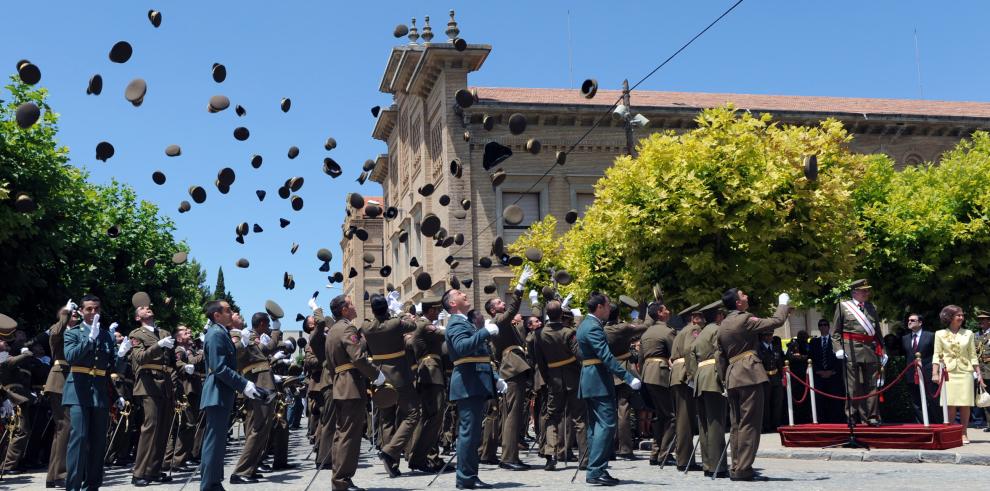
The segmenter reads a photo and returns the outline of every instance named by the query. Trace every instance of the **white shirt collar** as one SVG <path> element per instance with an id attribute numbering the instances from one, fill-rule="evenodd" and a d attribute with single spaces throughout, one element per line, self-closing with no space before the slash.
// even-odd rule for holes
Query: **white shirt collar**
<path id="1" fill-rule="evenodd" d="M 151 325 L 143 324 L 143 327 L 150 331 L 150 332 L 154 333 L 156 329 L 156 327 L 155 325 Z"/>

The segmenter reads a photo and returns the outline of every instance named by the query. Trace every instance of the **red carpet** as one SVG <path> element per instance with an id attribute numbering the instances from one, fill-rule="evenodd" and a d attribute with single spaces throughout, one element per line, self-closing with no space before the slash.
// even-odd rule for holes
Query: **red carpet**
<path id="1" fill-rule="evenodd" d="M 963 429 L 962 425 L 950 425 L 934 424 L 928 427 L 920 424 L 904 424 L 873 427 L 858 424 L 855 429 L 856 438 L 872 448 L 932 450 L 942 450 L 962 446 Z M 791 426 L 780 426 L 778 430 L 783 447 L 824 447 L 845 442 L 848 438 L 848 426 L 844 424 L 804 424 Z"/>

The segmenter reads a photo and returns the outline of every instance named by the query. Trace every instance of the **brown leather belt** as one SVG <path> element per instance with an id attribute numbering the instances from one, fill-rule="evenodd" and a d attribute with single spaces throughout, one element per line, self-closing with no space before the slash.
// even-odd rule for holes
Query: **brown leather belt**
<path id="1" fill-rule="evenodd" d="M 716 360 L 714 358 L 710 359 L 704 360 L 698 363 L 698 368 L 699 368 L 716 364 Z"/>
<path id="2" fill-rule="evenodd" d="M 433 354 L 429 354 L 419 358 L 419 362 L 421 363 L 427 360 L 428 359 L 433 359 L 438 361 L 442 361 L 442 357 L 439 355 Z"/>
<path id="3" fill-rule="evenodd" d="M 334 368 L 334 373 L 337 374 L 345 372 L 356 367 L 353 363 L 345 363 Z"/>
<path id="4" fill-rule="evenodd" d="M 730 358 L 729 363 L 734 363 L 742 359 L 752 356 L 756 356 L 756 352 L 752 350 L 748 350 L 744 352 Z"/>
<path id="5" fill-rule="evenodd" d="M 457 366 L 468 363 L 489 363 L 492 359 L 488 356 L 471 356 L 457 359 L 453 363 L 454 366 Z"/>
<path id="6" fill-rule="evenodd" d="M 374 361 L 378 361 L 389 360 L 399 358 L 405 356 L 406 352 L 404 351 L 400 351 L 391 353 L 383 354 L 372 354 L 370 358 Z"/>
<path id="7" fill-rule="evenodd" d="M 268 361 L 259 361 L 246 366 L 240 370 L 241 374 L 245 375 L 249 373 L 258 373 L 270 370 L 270 365 Z"/>
<path id="8" fill-rule="evenodd" d="M 147 370 L 164 371 L 164 369 L 162 365 L 158 364 L 143 364 L 138 367 L 138 370 Z"/>
<path id="9" fill-rule="evenodd" d="M 779 371 L 778 369 L 775 369 L 767 371 L 767 375 L 769 376 L 773 376 L 777 374 Z"/>
<path id="10" fill-rule="evenodd" d="M 549 362 L 547 366 L 550 368 L 557 368 L 562 367 L 568 365 L 577 361 L 575 357 L 571 356 L 569 358 L 562 360 L 550 363 Z"/>
<path id="11" fill-rule="evenodd" d="M 592 358 L 590 359 L 586 359 L 582 360 L 582 366 L 590 366 L 595 365 L 602 364 L 602 359 Z"/>
<path id="12" fill-rule="evenodd" d="M 69 364 L 66 360 L 62 359 L 57 359 L 52 363 L 57 366 L 68 366 Z"/>
<path id="13" fill-rule="evenodd" d="M 504 357 L 506 353 L 515 349 L 519 349 L 521 351 L 525 354 L 525 351 L 521 346 L 517 345 L 512 345 L 502 350 L 502 356 Z"/>
<path id="14" fill-rule="evenodd" d="M 70 370 L 72 373 L 76 373 L 87 374 L 91 376 L 106 376 L 106 370 L 98 369 L 93 367 L 79 366 L 71 366 Z"/>
<path id="15" fill-rule="evenodd" d="M 632 353 L 628 352 L 621 355 L 615 355 L 615 358 L 620 361 L 626 360 L 627 359 L 631 357 L 631 354 Z"/>
<path id="16" fill-rule="evenodd" d="M 650 358 L 646 358 L 645 362 L 659 362 L 665 364 L 669 366 L 670 362 L 667 358 L 661 357 L 648 357 Z"/>
<path id="17" fill-rule="evenodd" d="M 683 357 L 672 360 L 671 362 L 670 362 L 672 366 L 676 366 L 677 365 L 682 364 L 686 361 L 685 360 Z"/>

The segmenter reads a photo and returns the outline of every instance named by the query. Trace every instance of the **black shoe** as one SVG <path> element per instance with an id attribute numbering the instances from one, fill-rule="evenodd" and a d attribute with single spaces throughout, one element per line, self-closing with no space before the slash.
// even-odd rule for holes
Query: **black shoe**
<path id="1" fill-rule="evenodd" d="M 743 477 L 729 477 L 730 481 L 743 481 L 747 482 L 758 481 L 769 481 L 766 477 L 758 474 L 754 474 L 749 476 Z"/>
<path id="2" fill-rule="evenodd" d="M 730 477 L 729 472 L 729 471 L 725 470 L 727 471 L 720 471 L 714 475 L 716 479 L 721 479 L 728 478 Z"/>
<path id="3" fill-rule="evenodd" d="M 473 489 L 491 489 L 494 487 L 490 484 L 486 483 L 482 481 L 478 478 L 476 477 L 473 482 Z"/>
<path id="4" fill-rule="evenodd" d="M 628 461 L 633 461 L 637 460 L 637 458 L 633 453 L 629 453 L 627 454 L 617 454 L 615 458 Z"/>
<path id="5" fill-rule="evenodd" d="M 603 471 L 603 475 L 599 477 L 601 478 L 612 481 L 618 484 L 621 481 L 609 475 L 608 471 Z"/>
<path id="6" fill-rule="evenodd" d="M 273 465 L 272 470 L 279 471 L 279 470 L 283 470 L 294 469 L 298 467 L 298 464 L 292 463 L 283 463 L 281 464 Z"/>
<path id="7" fill-rule="evenodd" d="M 259 482 L 258 479 L 252 476 L 242 476 L 234 474 L 229 479 L 230 484 L 255 484 Z"/>
<path id="8" fill-rule="evenodd" d="M 148 486 L 152 484 L 152 481 L 148 480 L 148 479 L 132 477 L 132 485 L 136 487 L 144 487 Z"/>
<path id="9" fill-rule="evenodd" d="M 613 486 L 619 483 L 616 481 L 618 480 L 608 479 L 603 476 L 595 478 L 586 478 L 586 484 L 605 486 Z"/>
<path id="10" fill-rule="evenodd" d="M 877 427 L 881 426 L 881 424 L 880 420 L 874 418 L 870 418 L 867 422 L 868 425 L 872 427 Z"/>
<path id="11" fill-rule="evenodd" d="M 544 466 L 544 470 L 547 471 L 555 471 L 557 470 L 556 466 L 557 462 L 557 460 L 551 457 L 548 457 Z"/>
<path id="12" fill-rule="evenodd" d="M 344 491 L 365 491 L 364 489 L 359 487 L 355 485 L 352 481 L 348 480 L 348 487 L 344 489 L 346 490 Z"/>
<path id="13" fill-rule="evenodd" d="M 479 462 L 480 464 L 493 465 L 500 465 L 500 461 L 496 458 L 492 459 L 480 460 Z"/>
<path id="14" fill-rule="evenodd" d="M 586 471 L 587 469 L 587 465 L 585 464 L 580 464 L 579 467 L 579 471 Z"/>
<path id="15" fill-rule="evenodd" d="M 253 472 L 250 477 L 254 479 L 259 480 L 264 478 L 264 475 L 257 472 Z"/>
<path id="16" fill-rule="evenodd" d="M 190 472 L 194 471 L 194 468 L 188 467 L 184 465 L 180 465 L 172 468 L 172 471 L 181 473 Z"/>
<path id="17" fill-rule="evenodd" d="M 271 472 L 272 470 L 272 466 L 263 463 L 258 465 L 257 470 L 263 472 Z"/>
<path id="18" fill-rule="evenodd" d="M 702 471 L 703 467 L 702 466 L 697 464 L 698 463 L 693 463 L 688 466 L 676 466 L 677 470 L 682 472 L 687 471 Z"/>
<path id="19" fill-rule="evenodd" d="M 389 455 L 383 452 L 379 452 L 378 456 L 382 462 L 390 478 L 393 478 L 401 476 L 401 472 L 399 471 L 398 462 Z"/>
<path id="20" fill-rule="evenodd" d="M 661 465 L 661 463 L 659 459 L 650 457 L 652 458 L 649 459 L 649 465 L 653 466 L 657 466 Z"/>
<path id="21" fill-rule="evenodd" d="M 157 478 L 151 480 L 162 483 L 165 483 L 170 482 L 174 479 L 165 473 L 161 473 Z"/>
<path id="22" fill-rule="evenodd" d="M 529 470 L 530 466 L 521 462 L 502 462 L 499 464 L 499 468 L 516 471 Z"/>

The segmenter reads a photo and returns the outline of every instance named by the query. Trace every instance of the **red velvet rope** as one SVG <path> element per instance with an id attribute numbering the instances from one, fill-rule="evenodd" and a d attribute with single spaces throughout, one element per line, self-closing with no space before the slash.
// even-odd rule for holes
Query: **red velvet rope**
<path id="1" fill-rule="evenodd" d="M 948 374 L 947 370 L 943 365 L 941 376 L 938 382 L 938 386 L 936 390 L 931 396 L 934 399 L 938 399 L 940 395 L 942 389 L 944 385 L 944 382 L 948 380 Z"/>
<path id="2" fill-rule="evenodd" d="M 918 361 L 914 360 L 905 367 L 905 368 L 891 383 L 887 384 L 882 388 L 861 396 L 849 397 L 849 400 L 862 400 L 882 394 L 894 386 L 902 379 L 909 369 L 918 366 Z M 790 372 L 789 368 L 785 366 L 785 370 L 789 373 L 793 379 L 805 386 L 807 395 L 807 389 L 813 390 L 817 394 L 837 400 L 845 400 L 846 397 L 830 394 L 819 389 L 810 387 L 809 384 L 798 376 Z M 798 402 L 803 402 L 804 398 Z"/>

